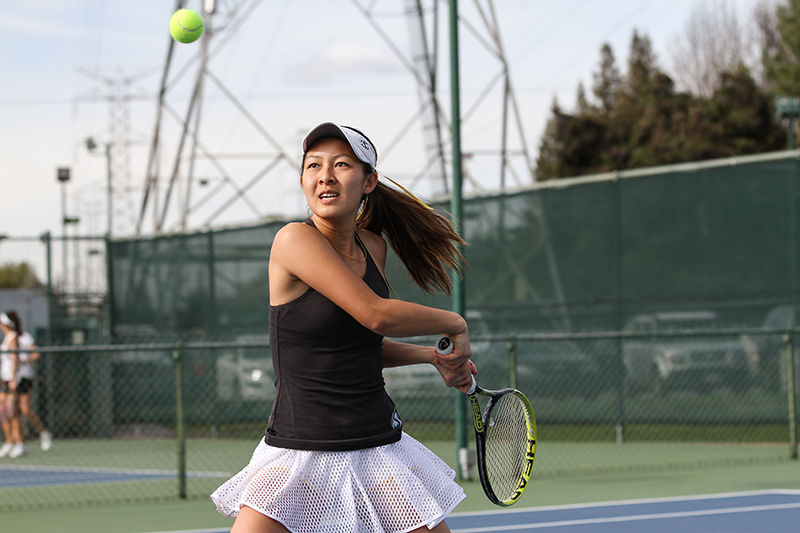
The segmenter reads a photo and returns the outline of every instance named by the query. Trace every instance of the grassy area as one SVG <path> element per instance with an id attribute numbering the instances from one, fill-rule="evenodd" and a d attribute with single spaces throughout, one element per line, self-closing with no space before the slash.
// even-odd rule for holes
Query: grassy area
<path id="1" fill-rule="evenodd" d="M 789 431 L 786 424 L 709 424 L 705 425 L 683 424 L 626 424 L 625 429 L 625 441 L 630 442 L 710 442 L 723 443 L 750 442 L 777 443 L 789 441 Z M 616 425 L 609 424 L 539 424 L 539 440 L 587 442 L 591 441 L 614 442 L 618 439 Z"/>
<path id="2" fill-rule="evenodd" d="M 146 501 L 159 501 L 176 498 L 178 493 L 176 441 L 172 439 L 79 439 L 58 441 L 56 447 L 47 454 L 34 448 L 23 459 L 0 459 L 0 488 L 0 510 L 100 505 Z M 789 456 L 788 444 L 764 442 L 757 443 L 715 442 L 713 430 L 706 435 L 710 439 L 687 442 L 662 442 L 631 441 L 621 445 L 608 438 L 611 427 L 579 427 L 587 437 L 581 441 L 559 440 L 559 430 L 574 437 L 577 428 L 546 426 L 542 431 L 537 453 L 535 476 L 539 478 L 556 478 L 595 473 L 674 470 L 690 468 L 773 463 L 787 461 Z M 189 498 L 205 498 L 226 479 L 247 464 L 259 438 L 240 439 L 193 438 L 186 442 L 187 491 Z M 454 440 L 422 440 L 428 447 L 455 469 L 457 452 Z M 72 471 L 89 476 L 79 484 L 46 484 L 48 473 L 63 473 Z M 155 473 L 168 476 L 155 479 L 104 480 L 99 477 L 106 472 Z M 44 484 L 32 485 L 33 474 L 44 472 Z M 646 433 L 654 428 L 637 428 Z"/>

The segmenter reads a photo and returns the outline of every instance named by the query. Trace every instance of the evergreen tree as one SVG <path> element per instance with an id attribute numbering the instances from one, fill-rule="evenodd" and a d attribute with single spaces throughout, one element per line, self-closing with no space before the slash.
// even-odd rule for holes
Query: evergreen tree
<path id="1" fill-rule="evenodd" d="M 6 263 L 0 266 L 0 289 L 25 289 L 41 287 L 43 285 L 36 275 L 32 266 L 28 263 L 23 261 L 18 263 Z"/>
<path id="2" fill-rule="evenodd" d="M 766 76 L 771 89 L 775 95 L 800 96 L 800 0 L 788 0 L 777 8 L 777 27 L 780 38 L 778 45 L 765 60 Z"/>
<path id="3" fill-rule="evenodd" d="M 582 86 L 578 87 L 575 114 L 566 113 L 554 100 L 546 129 L 542 137 L 537 162 L 537 180 L 543 180 L 609 171 L 643 167 L 770 151 L 782 148 L 785 142 L 785 133 L 772 112 L 769 97 L 760 87 L 746 67 L 741 66 L 732 72 L 721 72 L 717 86 L 708 98 L 677 92 L 671 77 L 659 70 L 649 37 L 635 32 L 631 41 L 628 71 L 622 77 L 615 68 L 613 50 L 607 45 L 602 45 L 600 69 L 594 76 L 593 92 L 599 105 L 588 102 Z"/>
<path id="4" fill-rule="evenodd" d="M 755 153 L 761 151 L 782 149 L 785 145 L 785 133 L 775 117 L 768 97 L 759 88 L 747 69 L 742 66 L 737 71 L 723 74 L 720 85 L 706 104 L 708 124 L 713 125 L 713 135 L 717 149 L 714 157 L 739 155 L 745 153 Z"/>
<path id="5" fill-rule="evenodd" d="M 594 111 L 591 105 L 589 104 L 583 84 L 579 81 L 576 97 L 576 109 L 579 114 L 589 114 Z"/>
<path id="6" fill-rule="evenodd" d="M 550 110 L 550 115 L 540 142 L 536 165 L 536 181 L 544 181 L 562 176 L 560 165 L 562 148 L 561 137 L 561 133 L 564 116 L 556 99 L 554 98 Z"/>
<path id="7" fill-rule="evenodd" d="M 612 48 L 608 43 L 604 43 L 601 49 L 601 58 L 599 71 L 593 74 L 594 83 L 592 88 L 593 92 L 599 103 L 600 112 L 605 116 L 609 116 L 614 110 L 616 106 L 616 101 L 621 84 L 621 77 Z"/>

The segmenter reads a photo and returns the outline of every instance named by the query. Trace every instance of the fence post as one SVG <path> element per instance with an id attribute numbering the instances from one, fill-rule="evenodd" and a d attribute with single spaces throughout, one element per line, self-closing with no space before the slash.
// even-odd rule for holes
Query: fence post
<path id="1" fill-rule="evenodd" d="M 796 409 L 795 378 L 794 365 L 793 338 L 791 333 L 784 334 L 785 350 L 786 380 L 787 390 L 788 411 L 790 440 L 790 456 L 793 460 L 798 458 L 798 439 Z"/>
<path id="2" fill-rule="evenodd" d="M 517 350 L 516 339 L 512 337 L 512 339 L 507 341 L 506 346 L 508 357 L 509 371 L 510 387 L 517 388 Z"/>
<path id="3" fill-rule="evenodd" d="M 90 432 L 96 438 L 107 438 L 112 436 L 114 432 L 114 418 L 113 414 L 114 404 L 112 369 L 112 352 L 95 352 L 91 351 L 86 354 L 88 361 L 88 375 L 90 395 L 89 401 L 90 407 Z"/>
<path id="4" fill-rule="evenodd" d="M 186 453 L 184 423 L 183 397 L 182 374 L 182 361 L 181 344 L 177 343 L 173 350 L 173 356 L 175 372 L 175 404 L 176 426 L 177 458 L 178 494 L 179 498 L 183 499 L 187 499 L 186 482 Z"/>
<path id="5" fill-rule="evenodd" d="M 623 359 L 623 341 L 621 332 L 618 331 L 616 335 L 616 352 L 615 365 L 617 380 L 616 409 L 616 424 L 615 428 L 616 440 L 617 444 L 623 444 L 626 440 L 626 419 L 625 404 L 626 398 L 625 367 Z"/>

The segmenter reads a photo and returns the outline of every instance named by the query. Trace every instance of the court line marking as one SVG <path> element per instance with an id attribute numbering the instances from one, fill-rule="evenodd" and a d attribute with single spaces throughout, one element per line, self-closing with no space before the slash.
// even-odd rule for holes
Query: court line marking
<path id="1" fill-rule="evenodd" d="M 179 530 L 171 530 L 160 532 L 154 532 L 157 533 L 226 533 L 230 531 L 231 527 L 225 528 L 221 528 L 217 528 L 203 529 Z"/>
<path id="2" fill-rule="evenodd" d="M 725 498 L 770 495 L 779 494 L 800 496 L 800 489 L 763 489 L 761 490 L 717 493 L 680 496 L 603 501 L 556 505 L 506 508 L 502 510 L 502 514 L 509 514 L 544 511 L 576 509 L 611 506 L 683 501 L 692 501 Z M 465 516 L 463 517 L 497 514 L 497 510 L 454 512 L 448 516 Z"/>
<path id="3" fill-rule="evenodd" d="M 567 520 L 502 526 L 494 526 L 474 528 L 466 528 L 452 529 L 453 533 L 479 533 L 497 531 L 540 529 L 554 527 L 607 523 L 612 523 L 673 518 L 678 518 L 727 514 L 800 508 L 800 503 L 765 505 L 736 508 L 713 509 L 698 511 L 691 511 L 620 516 L 600 518 Z"/>
<path id="4" fill-rule="evenodd" d="M 7 470 L 19 470 L 35 472 L 55 472 L 78 473 L 106 473 L 136 475 L 177 475 L 177 470 L 159 469 L 112 468 L 104 467 L 75 467 L 36 465 L 13 464 L 4 464 L 0 466 L 0 471 Z M 187 475 L 199 477 L 229 477 L 234 474 L 230 472 L 198 471 L 187 471 Z"/>
<path id="5" fill-rule="evenodd" d="M 687 496 L 665 497 L 622 500 L 613 500 L 601 502 L 591 502 L 580 504 L 569 504 L 519 508 L 508 508 L 501 510 L 490 510 L 452 513 L 447 517 L 465 517 L 486 515 L 511 514 L 549 510 L 556 510 L 603 507 L 614 505 L 623 505 L 679 501 L 688 501 L 745 496 L 757 496 L 777 494 L 795 495 L 800 496 L 800 489 L 765 489 L 761 490 L 718 493 Z M 626 516 L 595 519 L 574 520 L 533 524 L 501 526 L 494 526 L 482 528 L 460 529 L 452 529 L 453 533 L 472 533 L 496 531 L 557 527 L 561 525 L 575 525 L 604 522 L 620 522 L 628 520 L 641 520 L 647 518 L 633 518 L 633 514 Z M 225 533 L 231 528 L 209 528 L 207 529 L 177 530 L 169 530 L 155 533 Z M 745 508 L 719 509 L 718 515 L 723 511 L 731 513 Z M 800 504 L 777 504 L 763 507 L 789 506 L 800 507 Z M 691 512 L 682 513 L 662 513 L 666 515 L 671 514 L 675 517 L 680 514 L 687 514 Z M 658 518 L 658 515 L 641 515 L 648 517 Z M 708 511 L 694 511 L 693 513 L 708 513 Z"/>

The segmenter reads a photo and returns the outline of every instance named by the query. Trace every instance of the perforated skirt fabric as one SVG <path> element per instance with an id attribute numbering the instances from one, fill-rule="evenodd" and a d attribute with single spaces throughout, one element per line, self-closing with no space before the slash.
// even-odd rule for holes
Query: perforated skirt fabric
<path id="1" fill-rule="evenodd" d="M 237 517 L 241 505 L 247 506 L 280 522 L 293 533 L 402 533 L 424 526 L 432 528 L 439 524 L 466 495 L 454 479 L 455 473 L 438 457 L 411 436 L 404 434 L 397 443 L 362 450 L 329 452 L 286 449 L 269 446 L 262 440 L 256 448 L 248 465 L 216 490 L 211 496 L 219 512 L 231 518 Z"/>

